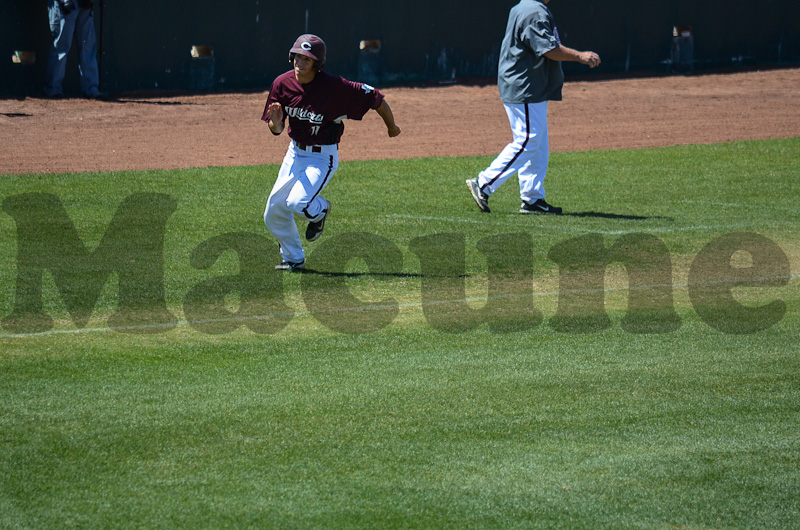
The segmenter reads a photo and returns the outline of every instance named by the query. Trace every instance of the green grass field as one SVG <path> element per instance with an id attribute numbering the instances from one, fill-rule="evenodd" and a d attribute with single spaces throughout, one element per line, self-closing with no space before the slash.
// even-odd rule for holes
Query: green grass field
<path id="1" fill-rule="evenodd" d="M 323 238 L 307 246 L 308 274 L 272 272 L 279 257 L 260 216 L 278 166 L 63 175 L 5 175 L 0 179 L 0 347 L 0 528 L 8 528 L 681 528 L 798 528 L 800 500 L 800 138 L 712 145 L 552 155 L 547 198 L 570 215 L 522 217 L 514 180 L 491 198 L 492 214 L 480 214 L 464 185 L 491 157 L 344 162 L 324 194 L 335 204 Z M 143 263 L 151 265 L 128 286 L 116 272 Z M 139 243 L 163 238 L 162 263 L 147 262 L 160 251 Z M 157 272 L 163 280 L 163 309 L 153 304 Z M 644 283 L 631 290 L 627 271 L 644 271 Z M 734 241 L 707 260 L 710 243 Z M 162 232 L 147 224 L 160 214 L 166 220 Z M 115 321 L 120 305 L 134 311 Z"/>

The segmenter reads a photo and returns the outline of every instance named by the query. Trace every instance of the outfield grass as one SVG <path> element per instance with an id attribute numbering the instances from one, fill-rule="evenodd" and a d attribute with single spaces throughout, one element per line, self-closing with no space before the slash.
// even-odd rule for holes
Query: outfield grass
<path id="1" fill-rule="evenodd" d="M 120 301 L 116 274 L 106 282 L 86 324 L 78 328 L 51 273 L 43 274 L 43 310 L 55 320 L 48 330 L 6 325 L 0 334 L 0 528 L 137 527 L 223 528 L 796 528 L 800 515 L 800 289 L 796 275 L 800 258 L 800 139 L 641 150 L 553 154 L 547 197 L 571 216 L 520 216 L 516 185 L 511 181 L 491 198 L 492 214 L 479 213 L 463 182 L 490 162 L 488 157 L 343 162 L 325 196 L 335 204 L 323 238 L 307 247 L 310 273 L 289 275 L 268 270 L 280 258 L 260 216 L 278 166 L 65 175 L 3 175 L 0 201 L 42 192 L 57 197 L 89 252 L 98 247 L 125 198 L 157 192 L 175 201 L 164 232 L 164 301 L 177 323 L 171 330 L 141 325 L 114 332 L 107 323 Z M 674 320 L 648 333 L 631 332 L 624 327 L 630 297 L 626 269 L 617 263 L 607 267 L 602 290 L 593 289 L 587 268 L 576 271 L 587 288 L 572 294 L 590 301 L 601 295 L 608 326 L 598 331 L 554 325 L 566 296 L 555 256 L 586 267 L 607 257 L 587 239 L 600 237 L 605 249 L 629 237 L 662 242 L 670 257 Z M 781 300 L 777 321 L 757 332 L 722 331 L 700 317 L 689 294 L 693 265 L 709 243 L 736 233 L 755 233 L 781 250 L 792 276 L 733 289 L 735 300 L 750 309 Z M 254 289 L 263 284 L 284 294 L 246 307 L 241 294 L 230 293 L 199 322 L 186 312 L 190 292 L 227 275 Z M 0 319 L 16 309 L 19 240 L 13 215 L 0 214 Z M 204 269 L 193 266 L 192 255 L 212 256 L 206 245 L 220 237 L 263 252 L 263 278 L 229 249 Z M 780 276 L 779 260 L 737 251 L 706 285 L 726 286 L 726 264 L 744 273 L 752 266 Z M 655 267 L 659 246 L 652 243 L 629 254 L 636 264 Z M 49 229 L 66 239 L 71 228 L 42 219 L 37 238 Z M 245 327 L 268 323 L 281 328 L 260 335 Z M 350 261 L 341 249 L 352 243 L 364 256 Z M 80 300 L 84 281 L 79 269 L 73 282 Z M 344 296 L 343 286 L 357 297 L 355 305 Z M 465 305 L 452 299 L 461 287 Z"/>

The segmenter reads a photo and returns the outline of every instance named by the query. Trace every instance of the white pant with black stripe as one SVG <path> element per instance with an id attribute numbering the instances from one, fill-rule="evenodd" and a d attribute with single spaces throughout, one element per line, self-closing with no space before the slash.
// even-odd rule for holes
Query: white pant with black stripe
<path id="1" fill-rule="evenodd" d="M 264 214 L 264 223 L 280 245 L 282 261 L 301 262 L 306 258 L 297 226 L 295 216 L 310 222 L 318 221 L 323 217 L 327 202 L 320 194 L 330 180 L 339 165 L 337 145 L 321 146 L 321 153 L 302 151 L 293 140 L 288 149 L 267 202 Z"/>
<path id="2" fill-rule="evenodd" d="M 490 196 L 510 177 L 516 173 L 518 177 L 520 189 L 520 196 L 523 201 L 531 203 L 545 198 L 544 182 L 548 166 L 549 156 L 549 148 L 547 122 L 547 102 L 528 104 L 504 104 L 512 130 L 513 140 L 508 144 L 488 167 L 478 175 L 478 182 L 483 192 Z"/>

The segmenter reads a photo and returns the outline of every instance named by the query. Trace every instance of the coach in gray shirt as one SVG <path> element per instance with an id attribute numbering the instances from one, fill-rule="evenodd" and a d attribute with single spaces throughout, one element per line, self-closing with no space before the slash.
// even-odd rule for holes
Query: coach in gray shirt
<path id="1" fill-rule="evenodd" d="M 560 61 L 576 61 L 594 68 L 601 63 L 599 54 L 589 51 L 578 52 L 561 44 L 553 16 L 547 6 L 550 0 L 521 0 L 510 12 L 500 54 L 498 69 L 498 88 L 512 129 L 513 139 L 490 165 L 475 178 L 466 181 L 476 203 L 483 212 L 490 212 L 488 198 L 513 174 L 518 173 L 522 203 L 520 213 L 561 214 L 563 209 L 545 203 L 544 181 L 548 165 L 549 151 L 547 124 L 547 101 L 562 99 L 561 91 L 564 79 Z"/>

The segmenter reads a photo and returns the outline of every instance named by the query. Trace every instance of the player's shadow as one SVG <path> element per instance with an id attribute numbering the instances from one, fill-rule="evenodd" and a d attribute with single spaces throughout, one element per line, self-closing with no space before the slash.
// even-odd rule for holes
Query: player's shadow
<path id="1" fill-rule="evenodd" d="M 640 221 L 653 220 L 674 221 L 674 218 L 659 216 L 644 216 L 625 214 L 618 214 L 602 212 L 588 211 L 586 212 L 570 212 L 564 213 L 561 215 L 584 218 L 597 218 L 617 220 L 629 220 Z"/>
<path id="2" fill-rule="evenodd" d="M 299 271 L 303 274 L 307 274 L 316 275 L 333 278 L 345 278 L 349 279 L 372 278 L 395 278 L 410 279 L 427 277 L 419 273 L 398 273 L 368 272 L 359 272 L 355 273 L 328 271 L 318 270 L 307 267 Z M 463 278 L 469 278 L 468 274 L 461 274 L 463 275 L 443 276 L 436 275 L 436 277 Z"/>

